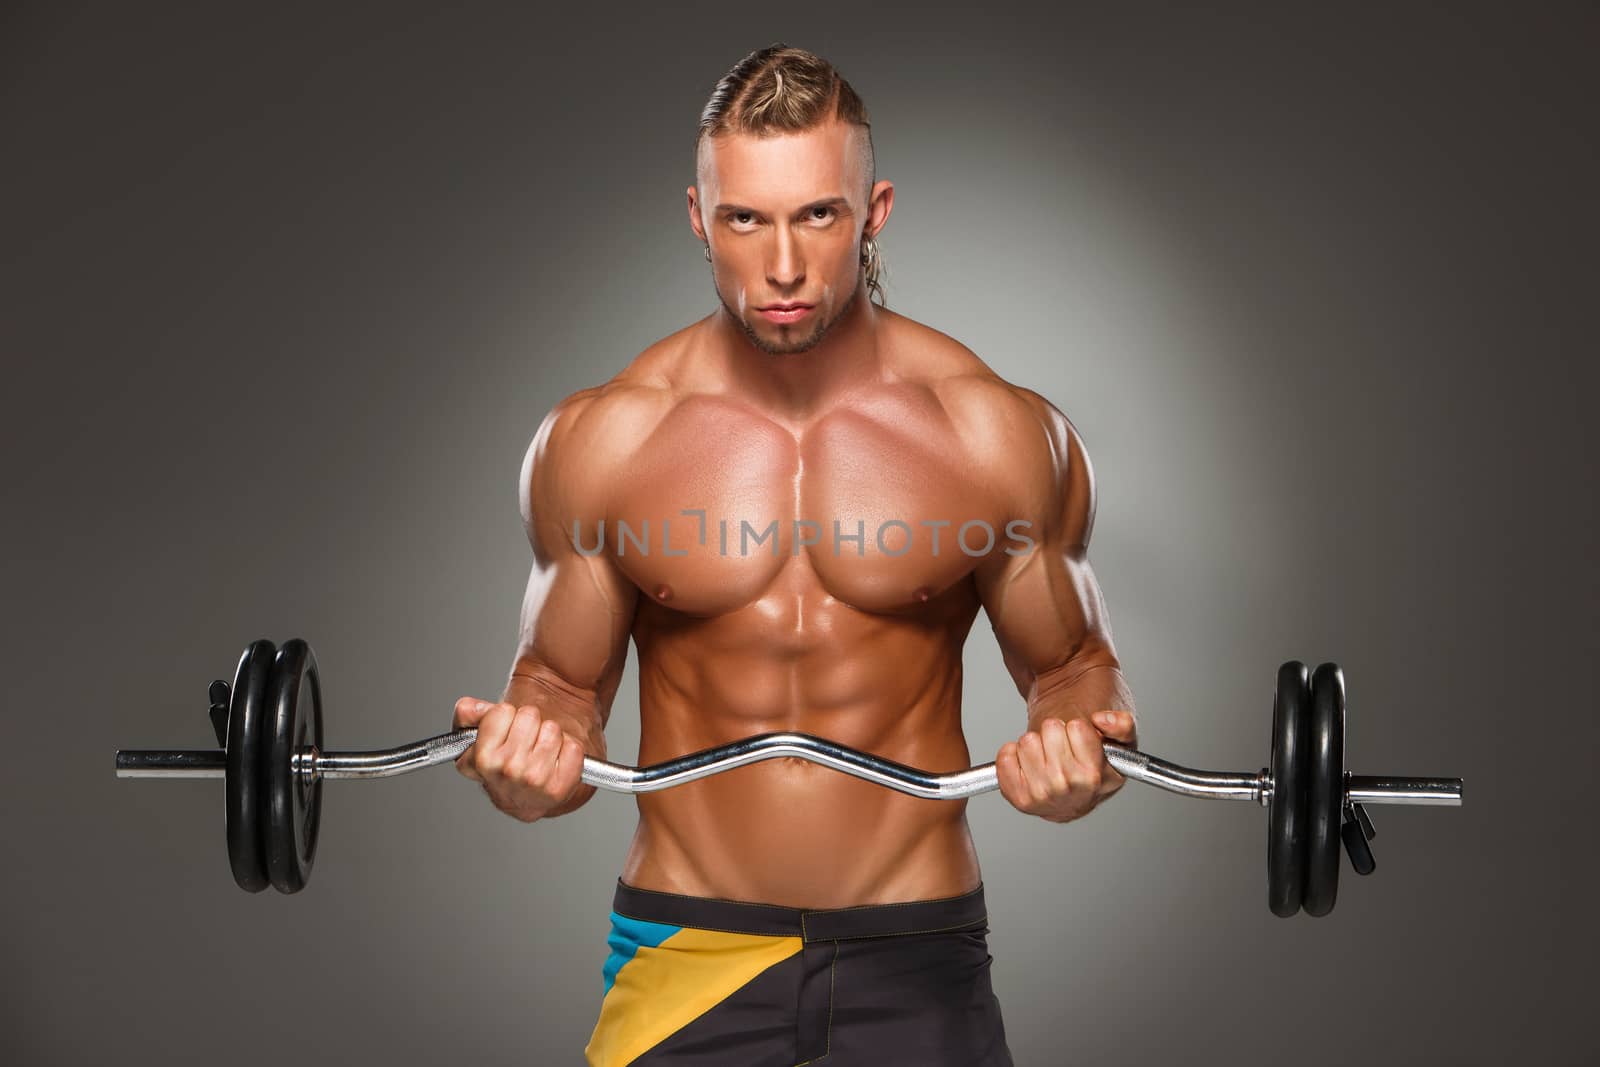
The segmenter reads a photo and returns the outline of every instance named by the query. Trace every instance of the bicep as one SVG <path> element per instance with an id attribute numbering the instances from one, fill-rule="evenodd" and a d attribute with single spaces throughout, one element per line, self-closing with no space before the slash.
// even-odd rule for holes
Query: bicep
<path id="1" fill-rule="evenodd" d="M 586 403 L 570 399 L 550 414 L 536 436 L 523 463 L 521 507 L 533 558 L 522 606 L 518 650 L 512 678 L 523 677 L 579 698 L 593 699 L 604 717 L 622 674 L 636 603 L 636 589 L 602 550 L 583 551 L 584 535 L 593 536 L 596 524 L 604 518 L 604 504 L 594 488 L 604 484 L 603 472 L 594 468 L 595 456 L 574 435 Z"/>
<path id="2" fill-rule="evenodd" d="M 1043 441 L 1030 460 L 1011 468 L 1017 474 L 1014 513 L 1027 522 L 1032 544 L 987 562 L 978 572 L 978 589 L 1008 669 L 1025 697 L 1042 676 L 1072 675 L 1096 666 L 1116 665 L 1104 600 L 1087 554 L 1095 507 L 1093 476 L 1082 441 L 1063 415 L 1041 400 Z"/>

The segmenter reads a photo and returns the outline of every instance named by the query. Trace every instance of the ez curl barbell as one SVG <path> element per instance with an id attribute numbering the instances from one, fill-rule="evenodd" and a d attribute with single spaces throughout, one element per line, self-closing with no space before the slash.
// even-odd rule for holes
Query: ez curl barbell
<path id="1" fill-rule="evenodd" d="M 362 752 L 324 752 L 321 682 L 316 659 L 307 642 L 293 638 L 280 648 L 265 639 L 252 642 L 241 655 L 232 684 L 218 679 L 210 687 L 210 715 L 221 750 L 117 751 L 116 768 L 119 778 L 225 778 L 226 841 L 235 883 L 252 893 L 271 885 L 286 894 L 305 887 L 316 854 L 323 780 L 384 778 L 452 761 L 473 744 L 477 729 L 461 730 L 390 749 Z M 1268 809 L 1268 903 L 1275 915 L 1328 915 L 1336 902 L 1341 841 L 1357 874 L 1369 874 L 1376 868 L 1369 843 L 1375 833 L 1366 804 L 1461 805 L 1462 778 L 1364 777 L 1344 770 L 1345 694 L 1342 670 L 1328 662 L 1311 671 L 1297 660 L 1279 667 L 1274 698 L 1270 765 L 1256 774 L 1191 770 L 1117 743 L 1104 743 L 1107 762 L 1123 776 L 1182 796 L 1258 802 Z M 952 773 L 932 774 L 803 733 L 767 733 L 635 769 L 586 756 L 581 781 L 607 791 L 636 794 L 660 790 L 771 758 L 798 757 L 909 795 L 938 800 L 967 798 L 999 788 L 993 762 Z"/>

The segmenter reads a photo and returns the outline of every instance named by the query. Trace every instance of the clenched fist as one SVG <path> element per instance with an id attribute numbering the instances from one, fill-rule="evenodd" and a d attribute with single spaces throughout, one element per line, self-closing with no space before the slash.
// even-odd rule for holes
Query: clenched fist
<path id="1" fill-rule="evenodd" d="M 455 762 L 458 771 L 481 784 L 497 809 L 522 821 L 533 822 L 544 817 L 571 797 L 581 781 L 584 748 L 578 740 L 566 734 L 556 720 L 544 717 L 534 705 L 517 706 L 465 697 L 456 702 L 454 728 L 478 727 L 476 740 Z"/>
<path id="2" fill-rule="evenodd" d="M 1135 717 L 1128 711 L 1100 711 L 1088 719 L 1075 717 L 1064 723 L 1060 718 L 1046 718 L 1039 727 L 1002 746 L 995 760 L 1001 794 L 1017 809 L 1060 824 L 1087 815 L 1104 799 L 1121 789 L 1127 780 L 1106 762 L 1101 738 L 1136 746 Z"/>

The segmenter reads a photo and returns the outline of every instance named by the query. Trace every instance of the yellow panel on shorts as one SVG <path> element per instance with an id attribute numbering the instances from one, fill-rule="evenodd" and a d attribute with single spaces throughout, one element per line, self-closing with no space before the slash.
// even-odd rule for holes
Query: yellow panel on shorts
<path id="1" fill-rule="evenodd" d="M 716 1005 L 765 970 L 802 950 L 801 937 L 752 935 L 684 928 L 655 947 L 640 947 L 618 973 L 602 1004 L 599 1018 L 585 1052 L 589 1067 L 623 1067 Z"/>

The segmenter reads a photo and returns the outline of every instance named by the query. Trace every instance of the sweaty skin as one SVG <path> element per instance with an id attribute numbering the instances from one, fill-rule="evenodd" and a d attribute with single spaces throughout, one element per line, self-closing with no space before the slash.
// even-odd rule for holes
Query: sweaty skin
<path id="1" fill-rule="evenodd" d="M 480 742 L 458 762 L 502 810 L 527 820 L 575 811 L 594 793 L 575 779 L 581 754 L 606 757 L 604 727 L 632 640 L 639 662 L 642 766 L 768 731 L 808 732 L 933 773 L 973 765 L 961 728 L 962 645 L 982 608 L 1026 705 L 1027 733 L 997 753 L 1003 792 L 1015 807 L 1057 822 L 1079 817 L 1123 784 L 1100 755 L 1103 736 L 1135 744 L 1132 699 L 1118 667 L 1100 594 L 1086 556 L 1093 515 L 1093 477 L 1078 434 L 1047 400 L 1002 380 L 959 341 L 867 301 L 858 241 L 887 222 L 893 186 L 868 181 L 854 128 L 835 125 L 778 137 L 728 136 L 702 153 L 698 186 L 689 190 L 691 224 L 712 250 L 719 310 L 652 345 L 611 381 L 567 398 L 542 423 L 523 466 L 524 516 L 534 555 L 513 676 L 499 705 L 462 698 L 455 722 L 480 725 Z M 640 820 L 621 875 L 632 886 L 700 896 L 821 908 L 960 895 L 981 881 L 963 802 L 915 799 L 795 758 L 761 763 L 636 798 Z M 815 305 L 798 324 L 772 323 L 755 309 L 792 300 Z M 832 196 L 833 217 L 806 206 Z M 1089 724 L 1105 708 L 1125 714 Z"/>

